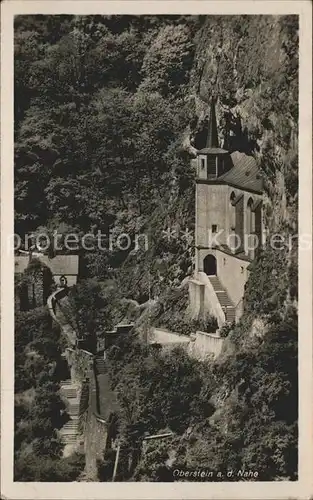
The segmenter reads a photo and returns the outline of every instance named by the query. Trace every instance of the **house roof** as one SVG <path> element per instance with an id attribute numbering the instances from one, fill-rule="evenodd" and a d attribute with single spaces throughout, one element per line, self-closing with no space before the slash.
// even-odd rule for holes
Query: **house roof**
<path id="1" fill-rule="evenodd" d="M 29 262 L 29 257 L 27 256 L 15 256 L 15 267 L 14 272 L 17 274 L 21 274 L 25 271 L 28 266 Z"/>
<path id="2" fill-rule="evenodd" d="M 233 166 L 231 169 L 218 178 L 218 179 L 237 187 L 244 189 L 248 189 L 262 193 L 263 185 L 262 179 L 259 173 L 257 164 L 255 158 L 253 157 L 237 151 L 230 154 L 232 160 Z"/>
<path id="3" fill-rule="evenodd" d="M 224 154 L 228 153 L 228 151 L 224 149 L 217 147 L 205 147 L 207 148 L 203 148 L 197 152 L 199 153 L 197 154 Z"/>
<path id="4" fill-rule="evenodd" d="M 49 257 L 45 255 L 36 256 L 36 258 L 49 267 L 53 275 L 78 275 L 79 257 L 78 255 L 58 255 L 53 258 L 49 259 Z M 29 262 L 29 255 L 23 256 L 15 256 L 15 273 L 23 273 L 28 266 Z"/>
<path id="5" fill-rule="evenodd" d="M 51 270 L 54 275 L 78 275 L 79 259 L 79 255 L 58 255 L 51 259 L 47 256 L 40 257 L 40 260 L 48 266 Z"/>

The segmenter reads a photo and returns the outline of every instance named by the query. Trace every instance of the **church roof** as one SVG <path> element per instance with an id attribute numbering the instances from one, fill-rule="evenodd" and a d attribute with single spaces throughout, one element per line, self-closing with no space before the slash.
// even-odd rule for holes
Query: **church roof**
<path id="1" fill-rule="evenodd" d="M 53 275 L 78 275 L 79 259 L 79 255 L 58 255 L 50 259 L 45 255 L 36 256 L 37 260 L 38 259 L 48 267 L 49 267 Z M 19 274 L 24 272 L 28 266 L 29 262 L 29 257 L 26 255 L 22 256 L 15 256 L 15 273 Z"/>
<path id="2" fill-rule="evenodd" d="M 255 158 L 242 152 L 236 151 L 229 155 L 233 166 L 215 180 L 218 180 L 239 188 L 255 191 L 261 193 L 263 189 L 263 184 L 262 179 L 259 173 L 257 164 Z M 215 108 L 215 100 L 212 98 L 211 102 L 210 113 L 208 124 L 208 133 L 206 147 L 198 151 L 198 154 L 226 154 L 230 154 L 227 150 L 220 148 L 218 141 L 217 124 Z"/>
<path id="3" fill-rule="evenodd" d="M 255 158 L 253 157 L 237 151 L 230 154 L 232 160 L 233 166 L 231 169 L 219 177 L 218 179 L 230 184 L 239 188 L 246 189 L 250 189 L 258 192 L 262 192 L 263 188 L 263 184 L 262 179 L 259 173 L 257 164 Z"/>
<path id="4" fill-rule="evenodd" d="M 215 108 L 215 102 L 212 98 L 211 103 L 210 114 L 208 124 L 208 134 L 206 144 L 206 148 L 219 148 L 218 137 L 217 128 L 217 124 Z"/>

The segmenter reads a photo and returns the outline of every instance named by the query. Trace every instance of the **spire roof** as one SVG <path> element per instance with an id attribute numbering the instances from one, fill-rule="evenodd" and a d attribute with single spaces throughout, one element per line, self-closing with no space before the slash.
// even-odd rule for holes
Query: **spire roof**
<path id="1" fill-rule="evenodd" d="M 217 128 L 217 124 L 215 108 L 215 99 L 213 98 L 212 97 L 210 109 L 210 113 L 208 125 L 208 134 L 206 144 L 206 148 L 219 148 L 218 137 Z"/>

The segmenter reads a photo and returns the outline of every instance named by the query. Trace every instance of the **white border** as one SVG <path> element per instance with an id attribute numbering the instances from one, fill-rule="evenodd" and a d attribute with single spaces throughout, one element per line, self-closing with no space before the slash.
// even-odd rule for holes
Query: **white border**
<path id="1" fill-rule="evenodd" d="M 186 499 L 221 499 L 308 498 L 313 494 L 312 477 L 313 465 L 312 455 L 313 441 L 312 410 L 313 381 L 312 370 L 312 238 L 310 250 L 301 250 L 299 257 L 299 282 L 300 286 L 299 309 L 299 371 L 300 379 L 299 456 L 299 482 L 177 483 L 157 483 L 154 488 L 151 483 L 13 483 L 13 384 L 14 380 L 13 363 L 14 288 L 13 284 L 14 262 L 6 243 L 8 235 L 13 234 L 13 16 L 17 14 L 74 14 L 215 14 L 300 14 L 300 123 L 299 132 L 300 154 L 299 189 L 300 194 L 299 211 L 299 233 L 312 235 L 312 5 L 310 1 L 299 0 L 293 1 L 255 1 L 251 0 L 207 1 L 166 1 L 160 0 L 148 2 L 142 0 L 76 1 L 57 0 L 53 1 L 4 0 L 1 6 L 1 139 L 1 199 L 2 203 L 1 218 L 2 237 L 1 242 L 1 405 L 1 475 L 2 497 L 13 499 L 55 499 L 59 498 L 88 499 L 157 499 L 161 498 Z"/>

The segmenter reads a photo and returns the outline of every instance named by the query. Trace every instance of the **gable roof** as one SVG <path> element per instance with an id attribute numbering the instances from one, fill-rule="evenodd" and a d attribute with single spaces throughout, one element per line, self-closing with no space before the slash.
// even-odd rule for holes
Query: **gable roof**
<path id="1" fill-rule="evenodd" d="M 237 187 L 244 189 L 252 190 L 261 193 L 263 189 L 263 182 L 259 172 L 257 164 L 255 158 L 253 157 L 237 151 L 230 154 L 232 160 L 233 166 L 229 171 L 219 177 L 218 179 Z"/>
<path id="2" fill-rule="evenodd" d="M 58 255 L 49 260 L 48 256 L 44 255 L 39 259 L 48 266 L 51 270 L 54 275 L 78 275 L 79 257 L 78 255 Z"/>
<path id="3" fill-rule="evenodd" d="M 224 149 L 216 147 L 206 147 L 199 150 L 198 149 L 198 154 L 224 154 L 228 153 L 228 151 Z"/>
<path id="4" fill-rule="evenodd" d="M 79 261 L 79 255 L 58 255 L 50 259 L 45 255 L 36 255 L 36 258 L 49 267 L 53 275 L 78 275 Z M 23 256 L 15 256 L 15 273 L 23 273 L 28 266 L 29 262 L 29 258 L 28 254 Z"/>
<path id="5" fill-rule="evenodd" d="M 15 256 L 15 260 L 14 265 L 15 263 L 14 272 L 17 274 L 21 274 L 25 271 L 28 266 L 29 262 L 29 257 L 27 256 Z"/>

